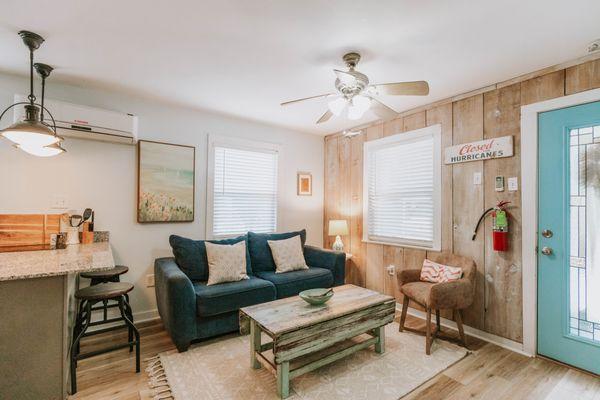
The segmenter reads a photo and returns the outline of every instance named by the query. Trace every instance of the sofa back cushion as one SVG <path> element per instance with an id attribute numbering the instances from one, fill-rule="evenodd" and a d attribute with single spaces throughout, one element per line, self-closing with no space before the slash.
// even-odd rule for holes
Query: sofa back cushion
<path id="1" fill-rule="evenodd" d="M 175 235 L 169 236 L 169 242 L 172 248 L 175 260 L 181 270 L 193 281 L 208 281 L 208 260 L 206 250 L 205 240 L 194 240 Z M 248 238 L 247 234 L 235 238 L 220 240 L 209 240 L 209 242 L 217 244 L 234 244 L 242 241 L 246 241 L 246 270 L 248 275 L 252 274 L 252 268 L 249 251 Z"/>
<path id="2" fill-rule="evenodd" d="M 268 242 L 269 240 L 274 241 L 279 240 L 288 239 L 294 236 L 300 236 L 301 243 L 303 249 L 306 241 L 306 230 L 283 233 L 260 233 L 248 232 L 248 244 L 251 262 L 253 271 L 275 271 L 276 267 Z"/>

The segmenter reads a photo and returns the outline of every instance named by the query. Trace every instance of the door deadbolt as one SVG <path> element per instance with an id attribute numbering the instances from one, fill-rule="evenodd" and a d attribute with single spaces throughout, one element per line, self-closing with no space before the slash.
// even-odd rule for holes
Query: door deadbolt
<path id="1" fill-rule="evenodd" d="M 551 238 L 553 236 L 553 232 L 551 230 L 547 229 L 546 229 L 542 231 L 542 236 L 546 238 Z"/>

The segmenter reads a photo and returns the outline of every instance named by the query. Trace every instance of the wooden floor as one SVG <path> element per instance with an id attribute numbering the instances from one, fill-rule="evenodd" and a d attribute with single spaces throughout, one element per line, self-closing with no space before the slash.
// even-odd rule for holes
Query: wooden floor
<path id="1" fill-rule="evenodd" d="M 589 375 L 550 361 L 538 358 L 529 358 L 474 338 L 469 338 L 469 347 L 473 353 L 403 398 L 403 400 L 453 400 L 476 399 L 511 400 L 527 399 L 536 400 L 600 400 L 600 378 Z M 81 361 L 77 370 L 79 392 L 68 399 L 106 400 L 148 400 L 147 378 L 142 363 L 142 373 L 135 374 L 135 357 L 125 349 Z M 139 325 L 142 341 L 142 361 L 161 352 L 174 349 L 173 344 L 159 321 Z M 82 351 L 92 350 L 100 345 L 106 345 L 109 340 L 126 340 L 126 335 L 117 333 L 111 333 L 82 340 Z M 418 329 L 423 329 L 425 325 L 423 320 L 408 316 L 406 325 Z M 455 337 L 455 332 L 444 329 L 445 334 Z"/>

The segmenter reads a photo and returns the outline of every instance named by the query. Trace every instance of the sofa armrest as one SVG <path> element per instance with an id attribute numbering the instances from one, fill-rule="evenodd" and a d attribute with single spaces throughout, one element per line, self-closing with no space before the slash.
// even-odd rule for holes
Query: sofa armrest
<path id="1" fill-rule="evenodd" d="M 329 269 L 332 272 L 334 280 L 334 286 L 343 285 L 345 280 L 345 269 L 346 257 L 345 253 L 324 249 L 308 245 L 304 245 L 304 253 L 306 262 L 309 267 L 317 267 Z"/>
<path id="2" fill-rule="evenodd" d="M 165 327 L 179 351 L 185 351 L 189 347 L 190 343 L 196 336 L 196 298 L 194 289 L 191 281 L 178 266 L 173 257 L 156 259 L 154 264 L 155 282 L 155 288 L 158 310 Z"/>
<path id="3" fill-rule="evenodd" d="M 413 282 L 418 282 L 420 279 L 421 270 L 419 269 L 406 269 L 408 270 L 403 270 L 398 272 L 397 275 L 398 286 L 400 289 L 402 285 Z"/>
<path id="4" fill-rule="evenodd" d="M 464 309 L 472 304 L 473 300 L 473 288 L 470 281 L 466 277 L 455 281 L 436 284 L 432 286 L 430 295 L 432 308 Z"/>

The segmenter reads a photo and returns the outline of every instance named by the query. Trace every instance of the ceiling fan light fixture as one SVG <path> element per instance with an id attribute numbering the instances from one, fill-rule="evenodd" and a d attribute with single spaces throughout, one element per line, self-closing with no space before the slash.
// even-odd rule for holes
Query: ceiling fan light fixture
<path id="1" fill-rule="evenodd" d="M 338 97 L 328 103 L 328 107 L 331 112 L 336 116 L 339 116 L 347 105 L 348 101 L 343 97 Z"/>
<path id="2" fill-rule="evenodd" d="M 348 109 L 348 118 L 352 120 L 356 120 L 362 118 L 365 112 L 369 110 L 371 106 L 371 99 L 365 96 L 357 95 L 352 98 L 351 103 Z"/>

